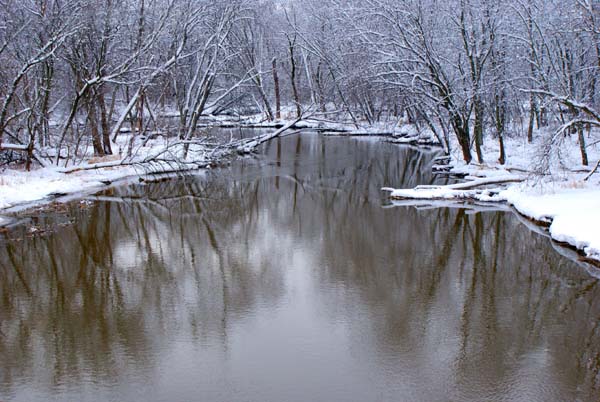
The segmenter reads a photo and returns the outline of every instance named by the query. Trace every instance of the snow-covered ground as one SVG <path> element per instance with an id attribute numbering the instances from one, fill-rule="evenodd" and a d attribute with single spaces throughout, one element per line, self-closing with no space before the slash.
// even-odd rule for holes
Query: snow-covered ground
<path id="1" fill-rule="evenodd" d="M 143 164 L 144 159 L 150 159 L 158 154 L 163 158 L 179 159 L 181 156 L 182 144 L 174 145 L 173 140 L 159 139 L 148 141 L 143 147 L 140 139 L 134 147 L 133 158 L 108 157 L 99 160 L 90 156 L 77 164 L 66 167 L 50 166 L 42 168 L 36 168 L 30 172 L 12 168 L 0 170 L 0 215 L 9 208 L 48 199 L 54 195 L 67 195 L 100 190 L 108 184 L 128 178 L 147 174 L 150 169 L 154 173 L 171 170 L 182 166 L 172 163 L 162 163 Z M 406 133 L 405 129 L 396 127 L 392 124 L 357 128 L 352 124 L 312 120 L 298 122 L 294 128 L 319 129 L 348 132 L 345 134 L 360 133 L 380 133 L 395 134 L 398 138 L 402 137 L 406 141 L 420 139 L 411 132 Z M 209 162 L 220 157 L 209 146 L 205 149 L 201 146 L 191 145 L 188 160 L 193 159 L 195 164 L 191 164 L 190 169 L 201 166 L 203 161 Z M 231 121 L 232 124 L 251 125 L 258 125 L 275 133 L 278 126 L 290 124 L 294 120 L 283 120 L 275 122 L 264 122 L 260 116 L 252 116 L 240 121 Z M 123 150 L 127 148 L 128 136 L 122 135 L 118 144 L 113 144 L 113 149 Z M 229 122 L 226 118 L 210 119 L 216 125 Z M 254 143 L 246 143 L 239 145 L 244 149 L 253 147 Z M 0 227 L 11 220 L 0 217 Z M 260 143 L 262 138 L 257 136 L 255 143 Z M 426 134 L 423 140 L 432 140 Z M 137 161 L 142 164 L 130 164 Z M 262 137 L 270 135 L 262 133 Z"/>
<path id="2" fill-rule="evenodd" d="M 189 157 L 185 164 L 178 161 L 183 151 L 183 144 L 159 138 L 147 142 L 142 146 L 143 140 L 139 139 L 134 146 L 131 157 L 122 157 L 118 155 L 96 158 L 88 157 L 76 164 L 65 167 L 51 165 L 44 167 L 37 167 L 28 173 L 20 167 L 12 167 L 0 171 L 0 215 L 9 208 L 28 204 L 49 199 L 53 196 L 60 196 L 100 190 L 115 182 L 146 175 L 201 167 L 211 162 L 214 149 L 191 143 L 189 150 Z M 126 149 L 128 139 L 124 136 L 118 144 L 113 144 L 113 149 Z M 9 223 L 9 219 L 0 217 L 0 226 Z"/>
<path id="3" fill-rule="evenodd" d="M 85 191 L 103 186 L 103 182 L 114 181 L 133 175 L 139 174 L 134 167 L 129 166 L 110 169 L 87 170 L 66 175 L 59 168 L 49 167 L 27 172 L 15 170 L 6 170 L 0 174 L 0 209 L 5 209 L 12 206 L 41 200 L 54 194 L 70 194 Z"/>
<path id="4" fill-rule="evenodd" d="M 451 155 L 450 165 L 453 173 L 466 174 L 467 182 L 445 186 L 422 186 L 412 189 L 389 189 L 391 198 L 402 200 L 470 200 L 480 202 L 500 202 L 510 204 L 521 214 L 531 219 L 549 224 L 549 233 L 554 240 L 570 244 L 583 252 L 587 257 L 600 261 L 600 171 L 586 179 L 591 169 L 600 158 L 600 144 L 593 144 L 587 148 L 591 166 L 585 167 L 581 165 L 581 157 L 576 136 L 566 137 L 548 158 L 544 158 L 544 139 L 552 134 L 539 134 L 532 145 L 521 139 L 507 139 L 505 145 L 508 158 L 505 166 L 497 163 L 499 152 L 498 144 L 491 139 L 487 139 L 484 151 L 485 164 L 472 163 L 468 165 L 464 163 L 456 145 Z M 545 164 L 550 169 L 545 175 L 539 175 L 539 167 Z"/>
<path id="5" fill-rule="evenodd" d="M 558 241 L 567 243 L 583 251 L 588 257 L 600 260 L 600 186 L 596 185 L 585 188 L 575 189 L 565 188 L 538 192 L 534 189 L 520 190 L 519 186 L 510 187 L 499 195 L 504 198 L 522 214 L 538 221 L 550 222 L 549 232 L 552 238 Z"/>
<path id="6" fill-rule="evenodd" d="M 510 204 L 521 214 L 532 219 L 548 223 L 550 235 L 558 241 L 567 243 L 583 251 L 589 257 L 600 261 L 600 172 L 592 176 L 588 181 L 583 181 L 591 168 L 581 166 L 579 150 L 575 136 L 567 137 L 550 159 L 543 157 L 544 141 L 550 134 L 543 135 L 539 133 L 533 144 L 529 144 L 522 138 L 507 138 L 505 142 L 507 161 L 503 166 L 496 162 L 499 154 L 498 143 L 489 138 L 484 149 L 485 163 L 465 164 L 457 147 L 454 143 L 450 163 L 453 172 L 467 175 L 468 182 L 447 186 L 428 186 L 411 189 L 390 189 L 392 199 L 428 199 L 445 200 L 468 199 L 480 202 L 502 202 Z M 66 173 L 65 168 L 47 167 L 27 172 L 11 169 L 0 172 L 0 214 L 8 208 L 43 200 L 53 195 L 74 194 L 99 190 L 108 184 L 148 173 L 148 167 L 127 164 L 115 166 L 120 160 L 94 163 L 95 168 Z M 364 135 L 380 133 L 390 134 L 397 143 L 428 144 L 436 141 L 430 133 L 417 132 L 412 126 L 398 126 L 387 124 L 355 128 L 352 124 L 308 120 L 299 123 L 297 128 L 315 128 L 345 131 L 344 135 Z M 138 161 L 163 150 L 166 144 L 158 140 L 149 142 L 146 147 L 137 146 L 135 154 Z M 588 147 L 589 158 L 592 165 L 600 158 L 600 144 L 596 143 Z M 550 174 L 543 176 L 533 174 L 544 162 L 550 167 Z M 202 147 L 195 147 L 195 162 L 205 160 Z M 172 164 L 158 165 L 154 164 L 151 171 L 158 172 L 172 168 Z M 69 168 L 90 167 L 89 159 Z M 274 123 L 266 123 L 264 127 L 286 124 L 291 121 L 281 121 Z M 261 123 L 260 119 L 255 117 L 243 122 L 253 124 Z M 9 219 L 0 216 L 0 226 L 8 223 Z M 181 151 L 175 147 L 169 150 L 170 155 Z"/>

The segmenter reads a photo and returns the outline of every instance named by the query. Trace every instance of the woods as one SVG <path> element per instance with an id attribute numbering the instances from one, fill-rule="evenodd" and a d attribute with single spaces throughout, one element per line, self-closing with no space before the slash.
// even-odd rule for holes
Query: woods
<path id="1" fill-rule="evenodd" d="M 567 136 L 577 136 L 582 166 L 596 163 L 588 157 L 587 147 L 599 141 L 594 128 L 600 125 L 598 86 L 600 67 L 600 3 L 594 0 L 511 0 L 495 1 L 453 0 L 279 1 L 105 0 L 98 2 L 83 0 L 7 0 L 0 3 L 0 144 L 3 163 L 25 161 L 28 169 L 33 164 L 66 166 L 90 156 L 129 155 L 156 135 L 188 142 L 203 136 L 199 122 L 206 117 L 260 115 L 266 121 L 295 119 L 311 106 L 318 110 L 323 120 L 351 123 L 357 128 L 383 122 L 404 122 L 432 132 L 448 152 L 456 143 L 465 162 L 486 162 L 482 148 L 486 142 L 498 141 L 500 164 L 507 160 L 504 138 L 525 138 L 530 142 L 543 143 L 545 153 L 555 152 Z"/>

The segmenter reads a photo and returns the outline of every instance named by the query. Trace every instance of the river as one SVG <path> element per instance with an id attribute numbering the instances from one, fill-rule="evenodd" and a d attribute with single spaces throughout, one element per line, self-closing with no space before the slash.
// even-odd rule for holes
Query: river
<path id="1" fill-rule="evenodd" d="M 0 245 L 0 401 L 224 401 L 264 402 L 327 401 L 591 401 L 600 399 L 600 287 L 590 268 L 568 257 L 546 237 L 533 231 L 512 212 L 391 205 L 381 186 L 406 187 L 437 182 L 429 172 L 435 154 L 371 139 L 339 138 L 307 133 L 270 141 L 256 157 L 238 159 L 229 166 L 189 177 L 117 188 L 35 215 L 30 222 L 2 235 Z"/>

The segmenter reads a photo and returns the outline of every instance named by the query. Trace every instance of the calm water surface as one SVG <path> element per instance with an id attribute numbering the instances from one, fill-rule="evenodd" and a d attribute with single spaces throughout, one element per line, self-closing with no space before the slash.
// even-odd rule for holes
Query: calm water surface
<path id="1" fill-rule="evenodd" d="M 65 211 L 49 213 L 34 222 L 44 233 L 31 236 L 23 226 L 0 238 L 0 401 L 224 401 L 273 402 L 290 401 L 595 401 L 600 397 L 600 290 L 597 279 L 581 265 L 561 255 L 546 237 L 532 232 L 512 213 L 388 206 L 380 186 L 412 186 L 435 181 L 428 173 L 434 155 L 379 142 L 304 134 L 271 141 L 260 157 L 234 162 L 231 167 L 199 177 L 114 189 L 87 202 L 67 205 Z"/>

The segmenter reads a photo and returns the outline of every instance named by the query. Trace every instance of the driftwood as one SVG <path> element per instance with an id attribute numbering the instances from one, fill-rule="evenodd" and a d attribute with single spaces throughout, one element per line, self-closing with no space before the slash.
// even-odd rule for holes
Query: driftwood
<path id="1" fill-rule="evenodd" d="M 327 136 L 355 137 L 363 136 L 370 137 L 368 136 L 376 137 L 387 136 L 391 136 L 395 134 L 391 131 L 371 132 L 365 132 L 351 131 L 340 129 L 332 129 L 326 128 L 328 129 L 319 129 Z"/>
<path id="2" fill-rule="evenodd" d="M 82 171 L 95 170 L 110 168 L 131 166 L 150 167 L 154 166 L 161 167 L 157 169 L 157 173 L 175 173 L 204 168 L 212 165 L 216 161 L 212 160 L 186 161 L 177 161 L 172 159 L 158 158 L 149 158 L 151 159 L 133 160 L 121 160 L 113 162 L 102 163 L 79 166 L 60 171 L 65 174 L 70 174 Z"/>
<path id="3" fill-rule="evenodd" d="M 525 180 L 525 176 L 516 176 L 510 175 L 508 176 L 502 176 L 487 178 L 473 179 L 463 183 L 459 183 L 446 185 L 420 185 L 415 187 L 414 190 L 429 190 L 438 189 L 461 190 L 473 189 L 479 187 L 488 185 L 499 184 L 505 184 L 510 183 L 521 182 Z M 394 189 L 388 188 L 383 189 L 387 191 Z"/>
<path id="4" fill-rule="evenodd" d="M 523 182 L 526 178 L 523 176 L 502 176 L 498 177 L 490 178 L 485 178 L 473 180 L 468 181 L 468 182 L 449 185 L 442 187 L 454 190 L 467 190 L 489 185 L 495 185 L 512 183 Z"/>

